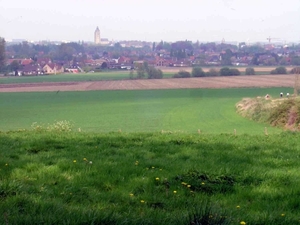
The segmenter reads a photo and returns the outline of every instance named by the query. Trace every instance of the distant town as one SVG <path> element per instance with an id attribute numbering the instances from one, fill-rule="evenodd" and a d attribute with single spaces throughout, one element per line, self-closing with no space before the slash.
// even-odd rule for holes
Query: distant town
<path id="1" fill-rule="evenodd" d="M 300 66 L 300 43 L 287 43 L 286 41 L 270 37 L 266 37 L 266 41 L 253 43 L 243 42 L 227 42 L 223 39 L 218 42 L 202 42 L 198 41 L 194 42 L 187 40 L 181 40 L 174 42 L 166 42 L 162 40 L 159 42 L 149 42 L 136 40 L 126 41 L 117 41 L 109 40 L 101 37 L 100 29 L 97 27 L 94 33 L 94 42 L 87 42 L 80 40 L 76 42 L 60 41 L 30 41 L 22 39 L 5 40 L 2 36 L 0 48 L 0 68 L 2 74 L 19 76 L 24 75 L 55 74 L 67 72 L 73 73 L 86 72 L 94 72 L 106 70 L 130 70 L 134 69 L 136 64 L 143 63 L 147 63 L 147 65 L 159 68 L 164 67 L 197 67 L 241 66 L 247 67 L 254 66 Z"/>

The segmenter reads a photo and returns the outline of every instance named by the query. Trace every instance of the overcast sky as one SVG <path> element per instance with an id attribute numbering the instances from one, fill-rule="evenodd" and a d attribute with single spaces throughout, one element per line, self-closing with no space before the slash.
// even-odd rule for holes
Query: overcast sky
<path id="1" fill-rule="evenodd" d="M 203 41 L 221 41 L 224 37 L 225 41 L 265 41 L 268 36 L 282 40 L 300 42 L 300 0 L 52 0 L 48 1 L 34 0 L 0 0 L 0 36 L 9 39 L 22 38 L 32 40 L 46 40 L 93 41 L 94 30 L 98 25 L 101 32 L 101 38 L 107 38 L 113 40 L 176 41 L 180 40 Z"/>

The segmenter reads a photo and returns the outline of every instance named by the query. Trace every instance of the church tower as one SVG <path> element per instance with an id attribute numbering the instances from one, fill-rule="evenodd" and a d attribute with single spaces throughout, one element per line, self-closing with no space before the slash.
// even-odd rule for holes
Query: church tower
<path id="1" fill-rule="evenodd" d="M 100 29 L 99 31 L 98 25 L 94 33 L 94 43 L 97 44 L 101 44 L 100 33 Z"/>

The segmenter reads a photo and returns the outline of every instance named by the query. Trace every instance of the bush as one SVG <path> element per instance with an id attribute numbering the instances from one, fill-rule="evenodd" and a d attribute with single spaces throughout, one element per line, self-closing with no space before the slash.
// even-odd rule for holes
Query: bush
<path id="1" fill-rule="evenodd" d="M 255 75 L 255 72 L 254 68 L 248 67 L 250 68 L 246 68 L 245 73 L 245 75 Z"/>
<path id="2" fill-rule="evenodd" d="M 231 76 L 240 75 L 240 71 L 237 69 L 231 69 L 227 67 L 223 67 L 222 69 L 221 67 L 220 74 L 220 75 L 225 76 Z"/>
<path id="3" fill-rule="evenodd" d="M 173 78 L 186 78 L 191 77 L 191 74 L 189 72 L 182 70 L 180 71 L 173 76 Z"/>
<path id="4" fill-rule="evenodd" d="M 148 76 L 148 79 L 159 79 L 163 78 L 163 74 L 161 70 L 159 69 L 155 69 L 157 68 L 150 66 L 152 67 L 149 67 L 147 72 Z"/>
<path id="5" fill-rule="evenodd" d="M 290 72 L 290 74 L 299 74 L 300 72 L 300 67 L 297 67 L 293 68 Z"/>
<path id="6" fill-rule="evenodd" d="M 287 74 L 287 70 L 286 67 L 277 67 L 276 69 L 271 71 L 270 73 L 273 74 Z"/>
<path id="7" fill-rule="evenodd" d="M 240 75 L 240 71 L 237 69 L 230 69 L 230 75 L 235 76 L 236 75 Z"/>
<path id="8" fill-rule="evenodd" d="M 209 71 L 209 72 L 206 73 L 206 76 L 219 76 L 219 71 L 217 69 L 213 68 L 212 67 Z"/>
<path id="9" fill-rule="evenodd" d="M 220 75 L 223 76 L 230 76 L 231 75 L 230 72 L 230 68 L 226 67 L 224 67 L 220 69 Z"/>
<path id="10" fill-rule="evenodd" d="M 201 69 L 203 68 L 198 67 L 194 67 L 192 70 L 192 76 L 195 77 L 205 77 L 206 75 L 206 73 Z"/>

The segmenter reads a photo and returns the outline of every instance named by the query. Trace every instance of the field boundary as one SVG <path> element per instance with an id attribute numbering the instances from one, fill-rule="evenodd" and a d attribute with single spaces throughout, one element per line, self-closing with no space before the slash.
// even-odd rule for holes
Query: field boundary
<path id="1" fill-rule="evenodd" d="M 251 76 L 225 76 L 211 77 L 189 78 L 152 79 L 126 80 L 89 81 L 69 82 L 53 82 L 31 83 L 0 84 L 0 92 L 44 92 L 67 91 L 80 91 L 103 90 L 144 90 L 167 89 L 181 89 L 204 88 L 209 88 L 214 89 L 221 88 L 266 87 L 294 87 L 294 75 L 253 75 Z"/>

